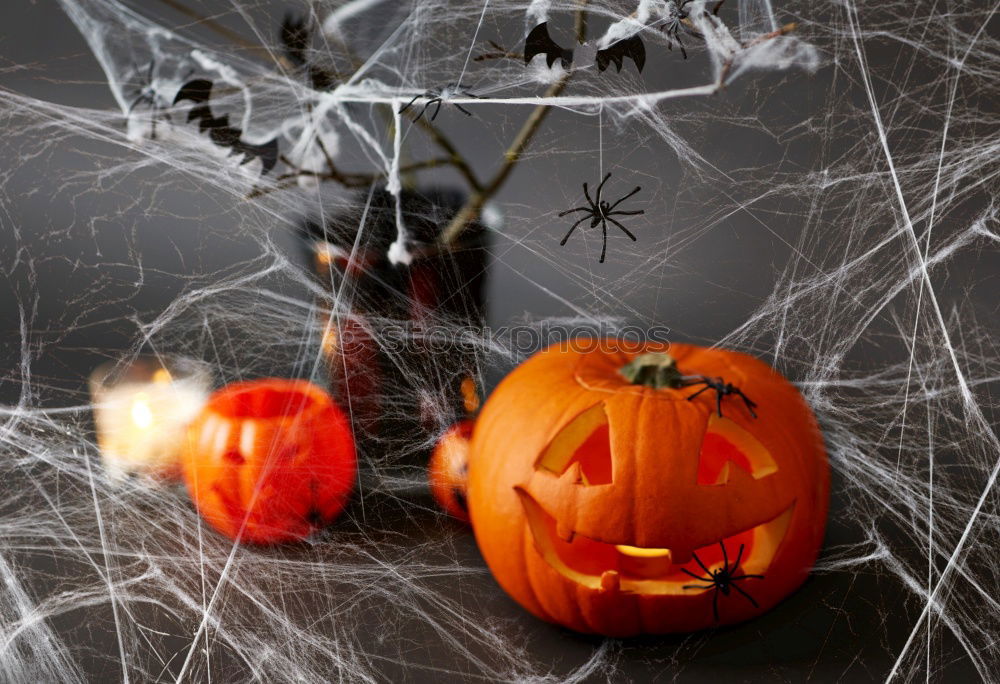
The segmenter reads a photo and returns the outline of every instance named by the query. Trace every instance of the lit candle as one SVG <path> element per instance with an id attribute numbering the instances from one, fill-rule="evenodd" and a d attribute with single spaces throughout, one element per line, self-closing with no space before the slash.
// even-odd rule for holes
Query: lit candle
<path id="1" fill-rule="evenodd" d="M 121 479 L 130 474 L 138 474 L 160 479 L 176 477 L 179 473 L 179 458 L 184 442 L 186 428 L 205 403 L 211 389 L 211 374 L 204 365 L 191 360 L 181 359 L 162 361 L 155 357 L 140 357 L 127 367 L 112 362 L 98 367 L 91 376 L 90 384 L 98 443 L 105 468 L 113 479 Z"/>

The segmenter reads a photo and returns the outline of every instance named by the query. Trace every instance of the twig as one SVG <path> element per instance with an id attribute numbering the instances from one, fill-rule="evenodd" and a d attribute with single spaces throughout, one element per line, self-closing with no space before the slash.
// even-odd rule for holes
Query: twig
<path id="1" fill-rule="evenodd" d="M 438 238 L 443 248 L 452 245 L 467 228 L 478 216 L 486 202 L 500 189 L 521 157 L 550 110 L 551 105 L 538 105 L 533 109 L 504 155 L 504 163 L 487 185 L 483 189 L 473 192 L 463 207 L 459 210 Z M 576 11 L 575 27 L 578 44 L 586 41 L 586 14 L 584 10 L 587 0 L 581 0 L 581 7 Z M 567 86 L 573 74 L 568 71 L 545 92 L 544 98 L 557 97 Z"/>
<path id="2" fill-rule="evenodd" d="M 201 14 L 178 0 L 158 0 L 163 4 L 199 23 L 221 36 L 247 49 L 258 51 L 266 50 L 266 48 L 248 40 L 238 33 L 227 27 L 216 20 Z"/>
<path id="3" fill-rule="evenodd" d="M 323 181 L 334 181 L 347 188 L 355 188 L 369 186 L 373 183 L 386 178 L 386 173 L 376 173 L 370 174 L 339 171 L 336 167 L 332 166 L 326 172 L 301 169 L 280 175 L 275 179 L 277 183 L 269 187 L 255 188 L 246 195 L 246 199 L 255 199 L 279 190 L 287 189 L 294 186 L 294 181 L 301 177 L 311 177 Z M 419 170 L 451 165 L 453 161 L 449 158 L 443 157 L 418 161 L 400 167 L 400 173 L 407 173 Z M 281 161 L 289 166 L 295 166 L 282 154 Z"/>
<path id="4" fill-rule="evenodd" d="M 438 146 L 448 154 L 452 164 L 456 169 L 466 180 L 473 192 L 481 192 L 483 186 L 471 168 L 448 137 L 424 117 L 416 122 L 433 140 Z M 408 115 L 412 117 L 413 113 Z"/>
<path id="5" fill-rule="evenodd" d="M 494 41 L 488 40 L 487 42 L 494 48 L 494 52 L 488 52 L 480 54 L 472 59 L 476 62 L 498 59 L 513 59 L 520 60 L 524 59 L 524 54 L 511 52 Z"/>
<path id="6" fill-rule="evenodd" d="M 793 22 L 785 25 L 772 32 L 759 36 L 742 46 L 742 50 L 746 50 L 754 46 L 793 32 L 797 28 L 797 24 Z M 716 87 L 720 90 L 724 88 L 726 84 L 725 82 L 733 65 L 733 57 L 729 57 L 722 65 Z"/>

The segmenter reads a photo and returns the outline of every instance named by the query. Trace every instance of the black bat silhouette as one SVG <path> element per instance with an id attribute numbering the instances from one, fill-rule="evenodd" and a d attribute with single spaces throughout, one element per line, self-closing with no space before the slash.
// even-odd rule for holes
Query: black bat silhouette
<path id="1" fill-rule="evenodd" d="M 616 71 L 620 73 L 623 65 L 623 59 L 627 57 L 632 59 L 640 73 L 643 69 L 646 57 L 645 47 L 638 35 L 634 35 L 629 38 L 617 41 L 606 48 L 597 52 L 596 61 L 599 71 L 603 72 L 613 62 L 616 67 Z"/>
<path id="2" fill-rule="evenodd" d="M 547 21 L 535 26 L 526 38 L 524 56 L 526 65 L 538 54 L 545 54 L 547 65 L 550 69 L 557 59 L 561 60 L 563 68 L 568 69 L 573 59 L 573 50 L 563 48 L 552 39 L 547 28 Z"/>
<path id="3" fill-rule="evenodd" d="M 308 61 L 307 55 L 311 40 L 311 31 L 306 20 L 293 14 L 287 13 L 281 25 L 279 37 L 287 57 L 296 66 L 304 66 Z"/>
<path id="4" fill-rule="evenodd" d="M 206 79 L 196 79 L 183 84 L 174 99 L 173 105 L 186 100 L 196 103 L 187 116 L 187 122 L 198 121 L 200 132 L 209 131 L 210 138 L 215 145 L 231 149 L 229 156 L 243 155 L 242 165 L 249 163 L 254 159 L 260 159 L 262 163 L 262 175 L 266 174 L 276 166 L 279 155 L 279 147 L 277 137 L 262 144 L 254 144 L 242 140 L 242 130 L 229 125 L 229 116 L 214 117 L 209 104 L 213 82 Z"/>
<path id="5" fill-rule="evenodd" d="M 560 58 L 563 68 L 568 69 L 573 60 L 574 50 L 562 47 L 552 39 L 548 31 L 546 21 L 533 28 L 526 38 L 524 56 L 526 65 L 538 54 L 544 54 L 549 68 Z M 644 44 L 637 34 L 616 42 L 604 49 L 596 51 L 596 63 L 600 72 L 605 71 L 612 62 L 620 74 L 624 58 L 632 58 L 640 74 L 644 66 L 646 57 Z"/>
<path id="6" fill-rule="evenodd" d="M 280 29 L 279 38 L 288 59 L 296 68 L 306 73 L 314 89 L 319 90 L 330 90 L 337 82 L 335 73 L 328 69 L 313 63 L 310 54 L 310 49 L 312 44 L 313 28 L 307 19 L 289 13 L 285 16 Z"/>

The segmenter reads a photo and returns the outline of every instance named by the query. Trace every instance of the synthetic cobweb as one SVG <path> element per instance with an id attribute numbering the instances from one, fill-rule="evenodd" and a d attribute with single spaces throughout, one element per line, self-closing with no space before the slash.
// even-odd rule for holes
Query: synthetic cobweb
<path id="1" fill-rule="evenodd" d="M 572 46 L 576 1 L 361 0 L 286 5 L 258 0 L 200 3 L 194 19 L 177 1 L 60 0 L 96 59 L 107 83 L 72 83 L 46 62 L 4 68 L 3 264 L 11 307 L 0 467 L 9 491 L 0 516 L 0 663 L 7 681 L 72 681 L 85 678 L 306 681 L 425 678 L 568 681 L 621 676 L 685 679 L 723 666 L 743 677 L 921 679 L 972 672 L 996 680 L 1000 603 L 997 401 L 997 194 L 1000 159 L 996 77 L 1000 70 L 997 5 L 983 2 L 737 2 L 688 10 L 702 41 L 682 33 L 688 60 L 655 22 L 671 22 L 674 2 L 590 2 L 588 36 L 598 50 L 618 36 L 641 35 L 649 57 L 641 77 L 627 59 L 621 72 L 574 63 L 579 72 L 558 95 L 544 95 L 563 75 L 561 64 L 475 57 L 495 50 L 519 52 L 527 30 L 547 19 L 559 44 Z M 417 94 L 444 89 L 448 94 L 433 125 L 449 134 L 480 179 L 491 177 L 530 111 L 541 103 L 553 108 L 492 205 L 491 323 L 523 322 L 525 328 L 667 325 L 673 338 L 734 347 L 763 357 L 798 384 L 821 419 L 835 476 L 830 531 L 814 579 L 771 614 L 735 629 L 680 638 L 617 642 L 578 638 L 539 623 L 510 603 L 488 576 L 469 533 L 433 511 L 419 470 L 396 452 L 365 454 L 355 503 L 335 526 L 307 545 L 267 550 L 237 547 L 203 528 L 182 491 L 109 483 L 98 462 L 82 378 L 89 363 L 142 351 L 190 356 L 210 363 L 219 382 L 274 373 L 324 380 L 321 311 L 349 316 L 351 299 L 317 285 L 294 251 L 302 217 L 363 210 L 373 182 L 397 194 L 410 181 L 466 187 L 462 170 L 450 164 L 410 165 L 442 156 L 441 146 L 398 111 Z M 606 264 L 597 264 L 601 237 L 583 230 L 560 249 L 566 223 L 557 217 L 610 170 L 616 193 L 640 185 L 645 214 L 629 224 L 638 242 L 612 235 Z M 286 160 L 270 175 L 201 134 L 172 103 L 181 84 L 198 77 L 213 81 L 214 106 L 253 144 L 277 138 Z M 497 377 L 530 352 L 518 339 L 485 333 L 474 340 L 481 377 Z M 277 40 L 284 12 L 293 8 L 320 28 L 297 65 Z M 361 192 L 319 181 L 329 156 Z M 406 221 L 398 221 L 390 250 L 399 262 L 411 258 Z M 100 102 L 109 87 L 114 102 L 92 108 L 67 103 L 62 87 Z M 420 453 L 435 435 L 415 434 L 401 452 Z M 394 397 L 385 410 L 403 412 L 414 402 Z M 436 387 L 415 387 L 433 410 Z"/>

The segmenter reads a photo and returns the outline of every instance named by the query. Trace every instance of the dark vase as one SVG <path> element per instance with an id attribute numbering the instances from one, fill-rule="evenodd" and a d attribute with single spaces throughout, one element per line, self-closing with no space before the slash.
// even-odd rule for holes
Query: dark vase
<path id="1" fill-rule="evenodd" d="M 401 193 L 402 216 L 410 237 L 409 250 L 414 257 L 409 264 L 391 263 L 388 257 L 389 246 L 396 238 L 396 199 L 384 189 L 356 195 L 350 209 L 304 225 L 303 236 L 314 271 L 329 291 L 332 306 L 325 308 L 323 347 L 334 393 L 352 419 L 359 448 L 374 458 L 423 465 L 436 436 L 457 420 L 477 411 L 480 399 L 481 334 L 485 321 L 485 294 L 490 230 L 482 223 L 472 223 L 455 245 L 445 249 L 438 248 L 437 237 L 466 200 L 461 192 L 435 188 Z"/>

